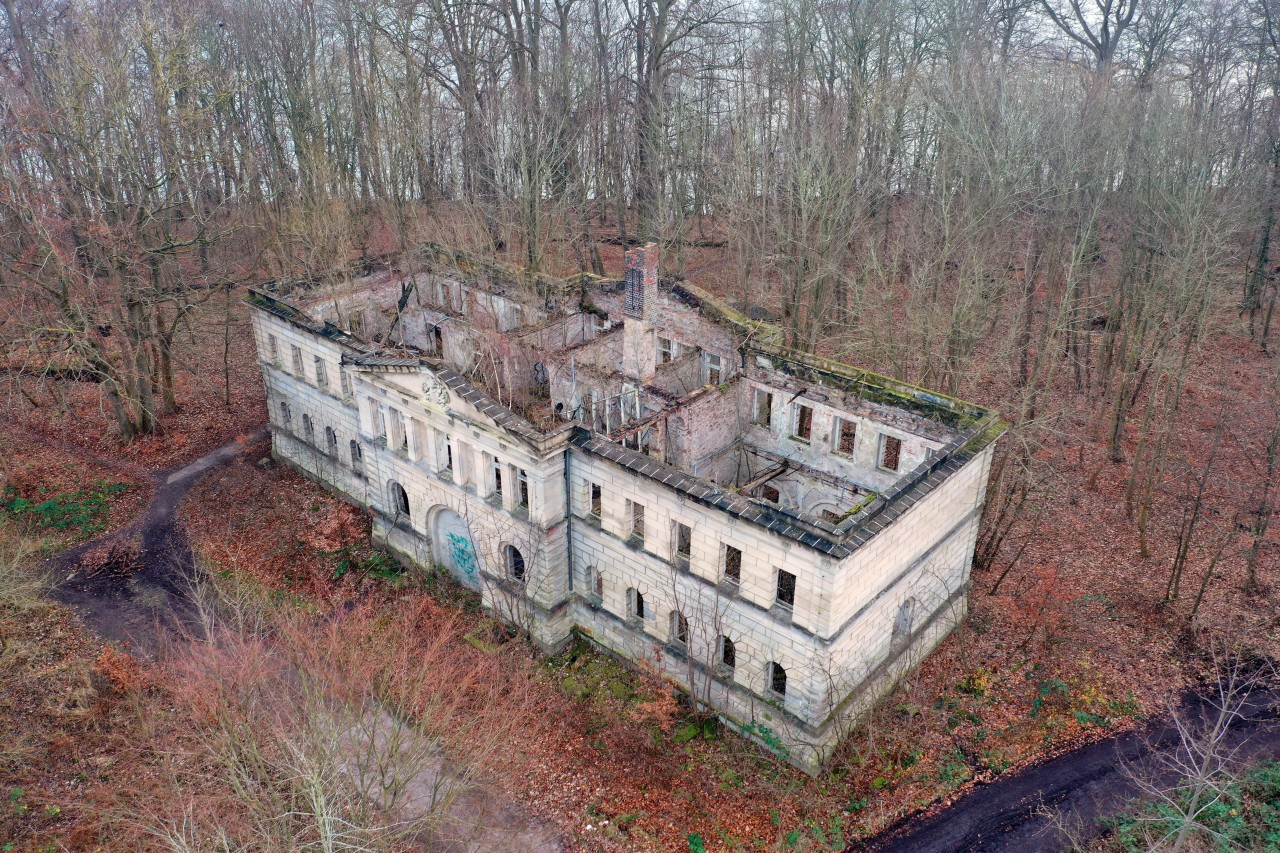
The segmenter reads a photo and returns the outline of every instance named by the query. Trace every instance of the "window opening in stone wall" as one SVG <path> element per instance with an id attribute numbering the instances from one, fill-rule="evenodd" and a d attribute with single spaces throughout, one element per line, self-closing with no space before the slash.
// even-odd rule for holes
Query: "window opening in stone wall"
<path id="1" fill-rule="evenodd" d="M 286 402 L 280 402 L 280 410 L 282 423 L 286 426 L 291 426 L 291 412 L 289 404 Z"/>
<path id="2" fill-rule="evenodd" d="M 392 480 L 390 487 L 393 511 L 397 514 L 409 518 L 410 514 L 409 498 L 406 491 L 402 485 Z"/>
<path id="3" fill-rule="evenodd" d="M 675 355 L 675 350 L 673 342 L 669 338 L 658 337 L 658 364 L 667 364 L 673 362 Z"/>
<path id="4" fill-rule="evenodd" d="M 493 463 L 493 486 L 494 484 L 493 494 L 498 497 L 503 497 L 502 464 L 499 459 L 494 458 Z"/>
<path id="5" fill-rule="evenodd" d="M 308 414 L 302 414 L 302 420 L 303 430 L 305 439 L 308 443 L 313 444 L 315 438 L 313 422 Z"/>
<path id="6" fill-rule="evenodd" d="M 905 600 L 899 607 L 892 630 L 890 647 L 892 652 L 898 652 L 905 648 L 914 629 L 914 623 L 917 606 L 917 600 L 912 597 Z"/>
<path id="7" fill-rule="evenodd" d="M 627 597 L 628 615 L 635 619 L 642 620 L 646 617 L 644 595 L 634 588 L 629 588 L 627 592 Z"/>
<path id="8" fill-rule="evenodd" d="M 590 499 L 590 514 L 598 520 L 602 517 L 602 489 L 601 485 L 594 483 L 589 483 Z"/>
<path id="9" fill-rule="evenodd" d="M 671 612 L 671 627 L 670 635 L 672 643 L 681 646 L 688 646 L 689 626 L 687 618 L 676 609 Z"/>
<path id="10" fill-rule="evenodd" d="M 389 445 L 393 442 L 393 449 L 403 452 L 408 452 L 408 432 L 406 422 L 399 410 L 392 408 L 389 412 Z"/>
<path id="11" fill-rule="evenodd" d="M 722 636 L 721 640 L 720 659 L 720 663 L 724 668 L 731 669 L 735 668 L 736 664 L 736 647 L 734 642 L 728 636 Z"/>
<path id="12" fill-rule="evenodd" d="M 854 452 L 856 439 L 856 426 L 855 422 L 838 417 L 836 431 L 836 453 L 847 456 L 852 456 Z"/>
<path id="13" fill-rule="evenodd" d="M 735 583 L 741 583 L 741 570 L 742 554 L 741 550 L 733 546 L 726 545 L 724 556 L 724 573 L 725 579 Z"/>
<path id="14" fill-rule="evenodd" d="M 453 464 L 453 455 L 452 444 L 450 440 L 446 440 L 445 445 L 445 463 L 444 470 L 452 474 L 454 465 Z"/>
<path id="15" fill-rule="evenodd" d="M 761 488 L 761 497 L 765 500 L 775 503 L 780 503 L 781 496 L 777 487 L 765 483 Z"/>
<path id="16" fill-rule="evenodd" d="M 604 580 L 602 572 L 597 569 L 593 569 L 593 583 L 592 588 L 596 597 L 602 599 L 603 595 Z"/>
<path id="17" fill-rule="evenodd" d="M 513 579 L 524 582 L 526 573 L 525 561 L 520 551 L 513 546 L 507 545 L 505 549 L 505 560 L 508 575 Z"/>
<path id="18" fill-rule="evenodd" d="M 433 354 L 443 358 L 444 354 L 444 348 L 442 332 L 441 328 L 437 325 L 432 327 L 431 332 L 431 345 Z"/>
<path id="19" fill-rule="evenodd" d="M 674 530 L 674 555 L 677 561 L 687 567 L 691 557 L 692 533 L 691 527 L 676 520 L 673 524 Z"/>
<path id="20" fill-rule="evenodd" d="M 627 501 L 628 513 L 631 520 L 631 525 L 630 536 L 634 539 L 642 542 L 645 537 L 645 508 L 642 504 L 631 501 Z"/>
<path id="21" fill-rule="evenodd" d="M 327 365 L 322 357 L 316 356 L 314 359 L 317 385 L 323 389 L 328 389 Z"/>
<path id="22" fill-rule="evenodd" d="M 325 427 L 325 436 L 327 453 L 332 456 L 337 456 L 338 450 L 338 440 L 335 432 L 332 427 Z"/>
<path id="23" fill-rule="evenodd" d="M 706 353 L 707 375 L 707 384 L 718 385 L 723 381 L 723 366 L 721 357 L 713 353 Z"/>
<path id="24" fill-rule="evenodd" d="M 354 469 L 358 471 L 362 470 L 363 464 L 363 457 L 362 448 L 358 441 L 352 439 L 349 446 L 352 465 Z"/>
<path id="25" fill-rule="evenodd" d="M 340 369 L 340 380 L 341 390 L 344 397 L 349 397 L 353 394 L 350 377 L 347 371 Z"/>
<path id="26" fill-rule="evenodd" d="M 777 696 L 781 697 L 785 696 L 787 688 L 787 674 L 785 669 L 781 665 L 776 662 L 770 662 L 768 670 L 768 684 L 770 692 Z"/>
<path id="27" fill-rule="evenodd" d="M 518 508 L 528 510 L 530 505 L 529 496 L 529 486 L 527 472 L 523 469 L 517 469 L 517 504 Z"/>
<path id="28" fill-rule="evenodd" d="M 882 437 L 880 467 L 886 470 L 895 471 L 899 470 L 901 451 L 901 440 L 892 436 L 886 435 Z"/>
<path id="29" fill-rule="evenodd" d="M 752 422 L 766 427 L 770 425 L 772 414 L 772 392 L 756 387 L 754 395 Z"/>
<path id="30" fill-rule="evenodd" d="M 279 353 L 278 342 L 276 336 L 271 334 L 267 335 L 269 355 L 271 359 L 275 364 L 279 365 Z"/>
<path id="31" fill-rule="evenodd" d="M 293 373 L 300 378 L 305 378 L 303 371 L 302 351 L 297 345 L 291 345 L 292 355 Z"/>
<path id="32" fill-rule="evenodd" d="M 776 586 L 776 599 L 779 604 L 788 607 L 794 607 L 796 587 L 796 576 L 788 571 L 779 569 L 777 573 Z"/>
<path id="33" fill-rule="evenodd" d="M 812 427 L 813 411 L 812 407 L 804 405 L 797 405 L 793 437 L 806 442 L 811 439 Z"/>

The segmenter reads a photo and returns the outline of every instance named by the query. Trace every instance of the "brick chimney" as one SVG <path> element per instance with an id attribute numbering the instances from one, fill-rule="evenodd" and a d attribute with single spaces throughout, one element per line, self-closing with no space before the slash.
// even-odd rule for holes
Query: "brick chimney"
<path id="1" fill-rule="evenodd" d="M 659 249 L 655 243 L 651 242 L 643 246 L 629 250 L 625 254 L 625 299 L 624 310 L 627 315 L 638 319 L 651 320 L 656 309 Z"/>
<path id="2" fill-rule="evenodd" d="M 646 385 L 654 378 L 656 369 L 656 349 L 655 334 L 652 323 L 658 312 L 658 266 L 659 250 L 656 244 L 650 243 L 644 246 L 626 251 L 625 256 L 624 339 L 623 346 L 622 372 Z"/>

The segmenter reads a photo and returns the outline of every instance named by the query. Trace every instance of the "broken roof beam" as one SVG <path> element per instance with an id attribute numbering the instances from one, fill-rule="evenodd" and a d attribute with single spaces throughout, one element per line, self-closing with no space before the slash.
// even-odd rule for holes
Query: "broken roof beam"
<path id="1" fill-rule="evenodd" d="M 739 491 L 745 494 L 749 494 L 759 487 L 787 471 L 790 466 L 789 462 L 784 460 L 741 486 Z"/>

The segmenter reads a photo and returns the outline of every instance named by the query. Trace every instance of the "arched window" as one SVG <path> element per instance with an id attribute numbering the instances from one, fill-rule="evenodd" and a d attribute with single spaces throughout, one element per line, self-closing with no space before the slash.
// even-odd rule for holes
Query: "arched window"
<path id="1" fill-rule="evenodd" d="M 291 410 L 289 404 L 283 401 L 280 404 L 281 421 L 285 426 L 289 426 L 291 423 Z"/>
<path id="2" fill-rule="evenodd" d="M 335 432 L 332 427 L 325 427 L 325 433 L 326 445 L 328 454 L 332 456 L 337 456 L 338 452 L 338 440 Z"/>
<path id="3" fill-rule="evenodd" d="M 672 610 L 670 616 L 671 621 L 670 630 L 670 641 L 677 646 L 687 646 L 689 638 L 689 624 L 687 618 L 677 610 Z"/>
<path id="4" fill-rule="evenodd" d="M 634 588 L 627 589 L 627 598 L 628 616 L 633 618 L 642 620 L 646 617 L 644 595 Z"/>
<path id="5" fill-rule="evenodd" d="M 787 688 L 787 672 L 781 665 L 776 662 L 770 662 L 768 666 L 768 670 L 767 674 L 769 691 L 778 697 L 785 696 Z"/>
<path id="6" fill-rule="evenodd" d="M 358 471 L 363 469 L 363 458 L 362 449 L 360 443 L 354 439 L 350 441 L 350 452 L 352 467 Z"/>
<path id="7" fill-rule="evenodd" d="M 526 567 L 524 557 L 518 549 L 511 545 L 507 545 L 504 549 L 504 559 L 508 576 L 516 580 L 523 582 L 526 578 Z"/>
<path id="8" fill-rule="evenodd" d="M 406 491 L 398 482 L 392 481 L 390 484 L 390 491 L 393 510 L 398 515 L 402 515 L 406 518 L 410 518 L 410 510 L 409 499 Z"/>
<path id="9" fill-rule="evenodd" d="M 720 662 L 721 666 L 727 669 L 733 669 L 736 665 L 736 647 L 732 639 L 726 636 L 721 637 Z"/>
<path id="10" fill-rule="evenodd" d="M 315 435 L 313 422 L 308 414 L 303 414 L 302 421 L 304 437 L 307 442 L 314 444 Z"/>
<path id="11" fill-rule="evenodd" d="M 917 601 L 913 596 L 903 601 L 898 610 L 893 626 L 891 638 L 891 652 L 901 651 L 908 643 L 913 630 L 917 606 Z"/>

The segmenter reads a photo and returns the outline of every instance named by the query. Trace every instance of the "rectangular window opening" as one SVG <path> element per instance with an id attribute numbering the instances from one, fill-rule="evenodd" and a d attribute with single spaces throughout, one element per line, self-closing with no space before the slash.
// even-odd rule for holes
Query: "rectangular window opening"
<path id="1" fill-rule="evenodd" d="M 723 368 L 721 356 L 711 353 L 706 353 L 707 371 L 707 384 L 718 385 L 722 383 L 723 379 Z"/>
<path id="2" fill-rule="evenodd" d="M 529 494 L 529 488 L 527 472 L 523 469 L 517 469 L 517 481 L 518 485 L 517 502 L 518 507 L 526 510 L 530 507 Z"/>
<path id="3" fill-rule="evenodd" d="M 691 554 L 692 536 L 692 531 L 690 526 L 679 522 L 673 522 L 674 534 L 673 538 L 674 542 L 674 554 L 677 559 L 681 559 L 687 562 L 690 558 Z"/>
<path id="4" fill-rule="evenodd" d="M 880 467 L 889 471 L 898 471 L 901 459 L 901 439 L 886 435 L 882 437 Z"/>
<path id="5" fill-rule="evenodd" d="M 317 384 L 320 388 L 327 389 L 328 387 L 327 367 L 323 358 L 319 356 L 314 356 L 314 362 Z"/>
<path id="6" fill-rule="evenodd" d="M 724 575 L 726 580 L 737 583 L 741 582 L 742 551 L 734 546 L 726 545 L 724 555 Z"/>
<path id="7" fill-rule="evenodd" d="M 856 423 L 840 418 L 837 422 L 836 437 L 836 452 L 841 455 L 852 456 L 855 448 L 856 434 Z"/>
<path id="8" fill-rule="evenodd" d="M 494 458 L 493 463 L 493 494 L 499 497 L 503 496 L 502 464 L 499 459 Z"/>
<path id="9" fill-rule="evenodd" d="M 752 422 L 758 425 L 769 426 L 771 422 L 772 412 L 772 393 L 763 389 L 757 388 L 755 392 L 753 408 Z"/>
<path id="10" fill-rule="evenodd" d="M 662 337 L 658 337 L 658 364 L 667 364 L 672 362 L 675 357 L 675 347 L 673 343 L 670 339 Z"/>
<path id="11" fill-rule="evenodd" d="M 270 334 L 267 336 L 268 344 L 269 356 L 274 363 L 279 364 L 279 353 L 278 342 L 276 336 Z"/>
<path id="12" fill-rule="evenodd" d="M 590 514 L 598 520 L 602 517 L 602 489 L 600 485 L 595 483 L 589 483 L 590 501 Z"/>
<path id="13" fill-rule="evenodd" d="M 300 348 L 296 345 L 291 345 L 292 355 L 293 373 L 300 378 L 305 378 L 303 369 L 302 352 Z"/>
<path id="14" fill-rule="evenodd" d="M 807 442 L 811 440 L 813 415 L 813 411 L 812 407 L 804 405 L 797 405 L 794 432 L 794 437 L 800 440 Z"/>
<path id="15" fill-rule="evenodd" d="M 794 607 L 796 586 L 796 576 L 788 571 L 779 569 L 777 573 L 776 586 L 776 599 L 778 603 L 790 607 Z"/>
<path id="16" fill-rule="evenodd" d="M 629 513 L 631 520 L 631 527 L 630 536 L 636 540 L 643 541 L 645 537 L 645 506 L 636 502 L 628 501 Z"/>
<path id="17" fill-rule="evenodd" d="M 671 637 L 673 644 L 684 647 L 688 645 L 689 631 L 689 625 L 687 617 L 678 611 L 672 611 Z"/>

